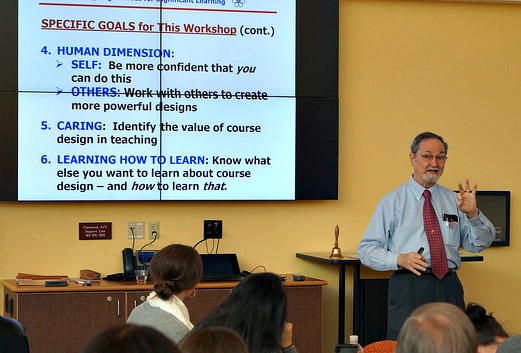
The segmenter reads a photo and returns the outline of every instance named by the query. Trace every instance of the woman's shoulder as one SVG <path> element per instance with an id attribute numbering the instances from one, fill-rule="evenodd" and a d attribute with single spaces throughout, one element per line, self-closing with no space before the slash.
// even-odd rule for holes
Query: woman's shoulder
<path id="1" fill-rule="evenodd" d="M 173 316 L 165 312 L 158 307 L 150 305 L 151 304 L 146 301 L 134 308 L 131 312 L 127 320 L 130 323 L 134 323 L 138 324 L 144 321 L 157 321 L 164 317 L 166 318 L 173 317 Z"/>
<path id="2" fill-rule="evenodd" d="M 284 353 L 298 353 L 298 352 L 297 348 L 293 345 L 281 351 Z"/>
<path id="3" fill-rule="evenodd" d="M 139 325 L 149 326 L 157 329 L 177 344 L 185 335 L 189 333 L 189 329 L 178 319 L 174 316 L 164 311 L 157 307 L 151 305 L 147 302 L 144 302 L 132 310 L 132 311 L 127 320 L 128 323 Z"/>

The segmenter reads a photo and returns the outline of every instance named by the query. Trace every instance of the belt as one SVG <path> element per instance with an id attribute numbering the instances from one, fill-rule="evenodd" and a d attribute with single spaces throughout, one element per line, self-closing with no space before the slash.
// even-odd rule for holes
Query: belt
<path id="1" fill-rule="evenodd" d="M 434 275 L 431 268 L 426 268 L 426 270 L 424 271 L 418 271 L 423 275 L 429 275 L 434 276 Z M 455 268 L 449 268 L 448 272 L 446 273 L 444 277 L 450 276 L 457 273 Z M 395 272 L 400 273 L 408 273 L 413 274 L 410 270 L 406 269 L 400 269 L 395 271 Z"/>

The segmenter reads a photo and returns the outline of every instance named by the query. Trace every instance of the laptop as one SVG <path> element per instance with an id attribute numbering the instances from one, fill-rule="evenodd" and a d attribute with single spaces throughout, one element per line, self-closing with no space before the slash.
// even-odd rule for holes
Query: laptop
<path id="1" fill-rule="evenodd" d="M 236 254 L 200 254 L 203 266 L 203 276 L 201 281 L 205 282 L 216 281 L 240 281 L 242 277 L 241 272 Z"/>

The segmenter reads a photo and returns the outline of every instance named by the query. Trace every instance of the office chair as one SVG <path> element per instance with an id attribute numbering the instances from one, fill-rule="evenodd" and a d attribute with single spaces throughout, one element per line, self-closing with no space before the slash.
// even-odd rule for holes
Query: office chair
<path id="1" fill-rule="evenodd" d="M 397 342 L 393 340 L 380 340 L 382 341 L 377 341 L 364 346 L 364 353 L 393 353 L 395 350 Z"/>

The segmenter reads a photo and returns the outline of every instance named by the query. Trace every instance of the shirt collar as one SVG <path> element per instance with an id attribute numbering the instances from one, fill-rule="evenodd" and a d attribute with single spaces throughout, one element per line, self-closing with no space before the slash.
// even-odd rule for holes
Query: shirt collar
<path id="1" fill-rule="evenodd" d="M 416 199 L 420 200 L 423 195 L 424 190 L 426 190 L 424 187 L 414 180 L 413 176 L 411 174 L 408 184 L 409 187 Z M 439 188 L 439 184 L 435 184 L 435 185 L 427 189 L 431 192 L 432 197 L 433 195 L 433 198 Z"/>

